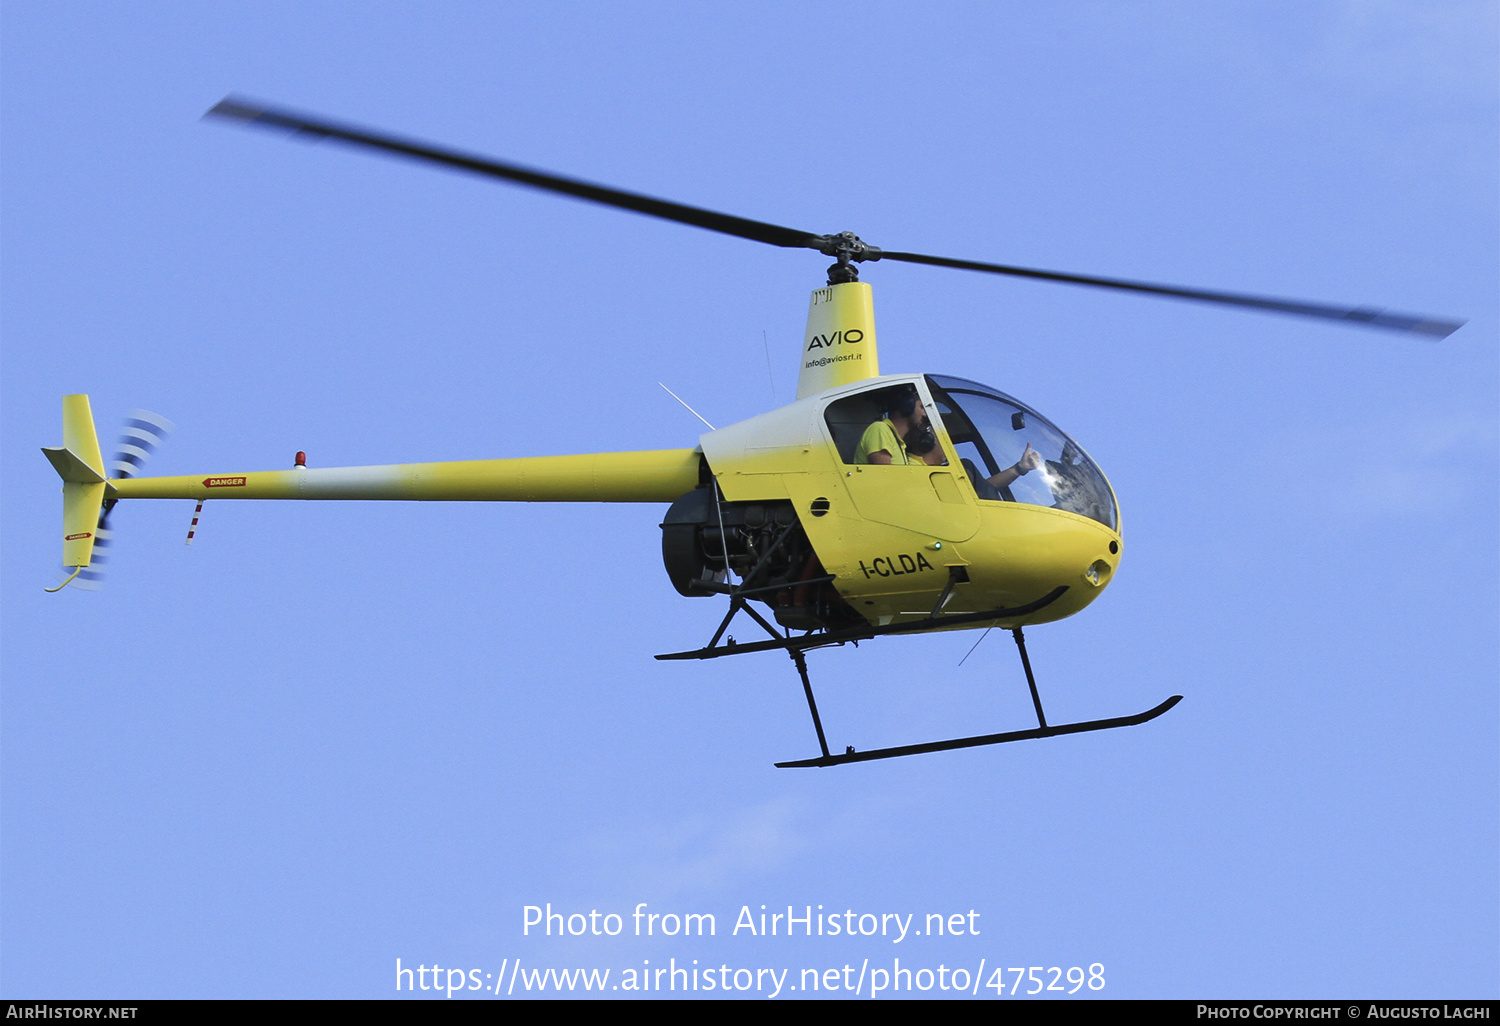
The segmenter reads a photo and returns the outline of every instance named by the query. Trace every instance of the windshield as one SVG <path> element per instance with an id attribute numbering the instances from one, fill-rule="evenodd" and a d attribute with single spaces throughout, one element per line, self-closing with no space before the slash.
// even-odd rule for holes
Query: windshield
<path id="1" fill-rule="evenodd" d="M 958 378 L 930 376 L 926 379 L 942 420 L 979 499 L 1022 503 L 1066 510 L 1095 520 L 1114 530 L 1118 519 L 1112 492 L 1099 469 L 1073 440 L 1030 408 L 990 387 Z"/>

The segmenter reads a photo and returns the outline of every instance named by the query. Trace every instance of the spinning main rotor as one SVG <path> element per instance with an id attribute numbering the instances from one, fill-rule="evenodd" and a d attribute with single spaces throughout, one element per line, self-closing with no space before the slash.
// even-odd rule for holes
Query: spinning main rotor
<path id="1" fill-rule="evenodd" d="M 818 234 L 730 215 L 561 176 L 505 162 L 227 97 L 204 115 L 286 130 L 317 139 L 327 139 L 434 163 L 779 247 L 811 249 L 836 259 L 829 269 L 829 285 L 855 281 L 858 277 L 857 263 L 882 259 L 1125 291 L 1348 323 L 1441 339 L 1456 331 L 1465 322 L 1367 307 L 1345 307 L 1313 302 L 1086 275 L 888 250 L 868 245 L 853 233 Z"/>

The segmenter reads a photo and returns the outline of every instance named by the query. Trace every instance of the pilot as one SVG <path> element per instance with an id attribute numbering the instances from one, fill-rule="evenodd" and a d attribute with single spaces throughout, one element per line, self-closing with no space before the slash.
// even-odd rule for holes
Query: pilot
<path id="1" fill-rule="evenodd" d="M 988 478 L 989 483 L 997 489 L 1005 488 L 1021 477 L 1040 466 L 1042 462 L 1042 456 L 1027 443 L 1023 455 L 1016 463 Z"/>
<path id="2" fill-rule="evenodd" d="M 920 402 L 915 386 L 908 385 L 890 392 L 885 417 L 870 424 L 863 434 L 854 454 L 854 463 L 880 465 L 913 464 L 941 465 L 946 461 L 924 407 Z"/>

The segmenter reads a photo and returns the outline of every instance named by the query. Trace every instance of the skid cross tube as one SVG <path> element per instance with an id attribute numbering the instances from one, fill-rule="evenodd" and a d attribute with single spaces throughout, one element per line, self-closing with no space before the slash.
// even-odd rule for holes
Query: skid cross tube
<path id="1" fill-rule="evenodd" d="M 655 657 L 660 660 L 705 659 L 778 649 L 804 650 L 870 639 L 878 636 L 925 632 L 1028 615 L 1054 602 L 1069 589 L 1063 584 L 1041 598 L 1019 607 L 994 609 L 976 613 L 945 615 L 881 626 L 865 626 L 829 631 L 817 631 L 795 636 L 784 636 L 772 631 L 774 640 L 720 647 L 717 643 L 721 634 L 716 634 L 707 647 L 698 650 L 660 654 Z"/>

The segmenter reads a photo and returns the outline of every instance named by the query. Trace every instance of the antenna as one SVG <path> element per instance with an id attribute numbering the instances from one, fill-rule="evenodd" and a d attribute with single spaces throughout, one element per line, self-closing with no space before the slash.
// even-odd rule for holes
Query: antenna
<path id="1" fill-rule="evenodd" d="M 662 383 L 658 382 L 659 386 L 680 403 L 685 408 L 713 431 L 717 429 L 670 389 Z"/>

